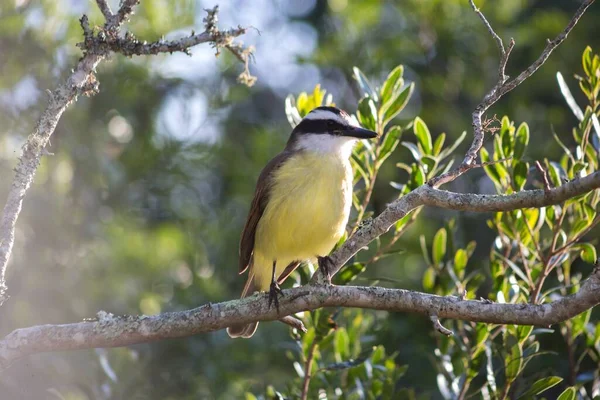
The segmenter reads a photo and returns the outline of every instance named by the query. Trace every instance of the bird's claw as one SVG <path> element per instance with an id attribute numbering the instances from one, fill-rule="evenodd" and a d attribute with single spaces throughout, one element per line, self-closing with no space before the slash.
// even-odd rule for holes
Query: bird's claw
<path id="1" fill-rule="evenodd" d="M 270 286 L 269 294 L 269 298 L 268 305 L 270 309 L 272 307 L 270 306 L 274 303 L 278 313 L 279 313 L 279 301 L 278 299 L 279 295 L 284 296 L 282 289 L 279 286 L 276 281 L 273 281 Z"/>
<path id="2" fill-rule="evenodd" d="M 319 269 L 320 269 L 325 281 L 325 284 L 330 285 L 332 284 L 331 279 L 330 269 L 332 262 L 331 258 L 328 256 L 323 257 L 319 256 L 317 257 L 318 263 Z"/>

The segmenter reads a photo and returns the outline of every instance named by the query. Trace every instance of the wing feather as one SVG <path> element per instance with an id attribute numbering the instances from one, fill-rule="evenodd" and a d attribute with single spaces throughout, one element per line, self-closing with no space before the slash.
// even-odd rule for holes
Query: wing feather
<path id="1" fill-rule="evenodd" d="M 239 251 L 239 273 L 241 274 L 246 271 L 252 262 L 256 230 L 259 222 L 267 205 L 271 187 L 272 175 L 292 153 L 288 151 L 284 151 L 272 159 L 265 167 L 262 171 L 258 179 L 254 196 L 246 222 L 241 237 Z"/>

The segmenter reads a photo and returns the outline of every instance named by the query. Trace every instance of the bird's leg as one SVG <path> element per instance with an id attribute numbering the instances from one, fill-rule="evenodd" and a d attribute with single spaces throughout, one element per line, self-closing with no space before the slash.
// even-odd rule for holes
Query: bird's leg
<path id="1" fill-rule="evenodd" d="M 318 264 L 319 268 L 321 271 L 322 276 L 324 277 L 325 281 L 326 284 L 331 285 L 331 279 L 330 268 L 332 264 L 332 259 L 328 256 L 320 257 L 322 256 L 317 256 Z"/>
<path id="2" fill-rule="evenodd" d="M 279 304 L 278 297 L 279 295 L 284 296 L 283 292 L 279 286 L 277 282 L 276 275 L 276 260 L 273 261 L 272 276 L 272 281 L 270 286 L 269 297 L 269 309 L 274 301 L 278 314 L 279 312 Z"/>

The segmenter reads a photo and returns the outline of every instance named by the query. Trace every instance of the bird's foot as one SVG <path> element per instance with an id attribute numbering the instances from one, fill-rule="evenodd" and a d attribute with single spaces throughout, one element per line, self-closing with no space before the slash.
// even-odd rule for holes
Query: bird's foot
<path id="1" fill-rule="evenodd" d="M 332 284 L 331 279 L 331 273 L 330 273 L 332 265 L 332 261 L 330 257 L 329 256 L 325 256 L 323 257 L 319 256 L 317 257 L 318 263 L 318 265 L 325 282 L 325 284 L 330 285 Z"/>
<path id="2" fill-rule="evenodd" d="M 279 301 L 278 299 L 279 295 L 284 296 L 284 295 L 282 290 L 276 281 L 272 281 L 269 292 L 269 299 L 268 303 L 269 307 L 270 308 L 273 303 L 274 303 L 278 313 L 279 313 Z"/>

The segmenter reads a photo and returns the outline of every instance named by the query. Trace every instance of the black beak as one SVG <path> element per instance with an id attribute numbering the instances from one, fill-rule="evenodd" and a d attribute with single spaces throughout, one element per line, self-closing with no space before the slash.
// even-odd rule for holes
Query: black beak
<path id="1" fill-rule="evenodd" d="M 371 139 L 377 137 L 377 133 L 369 130 L 357 127 L 352 127 L 343 131 L 342 135 L 345 136 L 350 137 L 354 137 L 360 139 Z"/>

